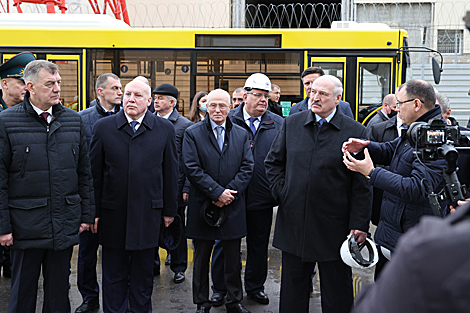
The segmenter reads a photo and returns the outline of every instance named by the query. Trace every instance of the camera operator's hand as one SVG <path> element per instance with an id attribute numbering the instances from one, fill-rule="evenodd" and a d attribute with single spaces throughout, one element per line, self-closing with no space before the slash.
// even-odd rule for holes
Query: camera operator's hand
<path id="1" fill-rule="evenodd" d="M 356 230 L 352 229 L 350 232 L 350 234 L 353 234 L 354 236 L 355 241 L 358 243 L 362 243 L 366 240 L 367 236 L 367 233 L 360 230 Z"/>
<path id="2" fill-rule="evenodd" d="M 353 157 L 348 151 L 345 151 L 343 155 L 343 162 L 349 170 L 353 171 L 358 172 L 366 176 L 374 169 L 374 166 L 370 156 L 367 147 L 364 151 L 365 156 L 364 160 L 358 160 Z"/>
<path id="3" fill-rule="evenodd" d="M 350 138 L 348 141 L 344 142 L 342 148 L 342 152 L 344 153 L 347 151 L 351 153 L 357 153 L 370 143 L 370 141 L 367 141 L 359 139 L 354 138 Z"/>
<path id="4" fill-rule="evenodd" d="M 459 205 L 457 206 L 461 206 L 469 202 L 470 200 L 470 198 L 465 199 L 467 200 L 458 200 L 457 204 Z M 457 208 L 454 208 L 451 204 L 450 207 L 450 212 L 451 214 L 455 212 Z"/>

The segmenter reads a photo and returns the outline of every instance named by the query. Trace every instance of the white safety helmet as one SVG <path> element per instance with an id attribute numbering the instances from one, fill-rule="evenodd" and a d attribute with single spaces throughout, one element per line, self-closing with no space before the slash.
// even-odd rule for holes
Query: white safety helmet
<path id="1" fill-rule="evenodd" d="M 248 91 L 255 89 L 263 90 L 269 92 L 271 92 L 271 83 L 269 78 L 265 75 L 261 73 L 255 73 L 250 76 L 246 81 L 244 87 L 245 90 Z"/>
<path id="2" fill-rule="evenodd" d="M 391 259 L 392 252 L 388 249 L 382 246 L 380 246 L 382 255 L 388 260 L 392 260 Z"/>
<path id="3" fill-rule="evenodd" d="M 341 258 L 345 264 L 351 267 L 360 269 L 369 268 L 375 265 L 378 261 L 378 254 L 377 249 L 375 243 L 371 240 L 367 238 L 364 243 L 357 243 L 354 238 L 354 235 L 349 235 L 348 239 L 345 240 L 342 245 L 340 250 Z"/>

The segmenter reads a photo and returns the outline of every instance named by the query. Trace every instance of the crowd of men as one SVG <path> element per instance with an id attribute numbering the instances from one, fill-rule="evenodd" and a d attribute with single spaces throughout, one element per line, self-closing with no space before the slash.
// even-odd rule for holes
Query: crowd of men
<path id="1" fill-rule="evenodd" d="M 268 249 L 274 207 L 278 206 L 273 245 L 282 251 L 282 268 L 279 312 L 308 312 L 311 282 L 315 266 L 319 268 L 322 312 L 349 313 L 354 304 L 351 268 L 342 261 L 339 251 L 345 239 L 350 235 L 360 244 L 367 239 L 370 221 L 378 227 L 373 238 L 380 249 L 375 275 L 378 282 L 383 268 L 385 279 L 391 279 L 386 266 L 402 235 L 420 223 L 421 216 L 433 214 L 427 194 L 440 191 L 444 184 L 441 174 L 447 164 L 442 160 L 418 160 L 405 130 L 414 122 L 444 119 L 453 126 L 448 100 L 424 80 L 411 80 L 398 87 L 395 93 L 384 97 L 383 107 L 367 128 L 355 121 L 349 103 L 342 101 L 343 87 L 340 80 L 315 67 L 308 68 L 300 75 L 307 97 L 291 108 L 289 117 L 283 118 L 279 102 L 281 89 L 264 74 L 254 73 L 231 95 L 221 88 L 210 91 L 205 102 L 205 118 L 196 124 L 181 116 L 176 108 L 179 94 L 177 87 L 164 83 L 152 91 L 146 77 L 136 77 L 122 88 L 120 78 L 112 73 L 102 74 L 96 81 L 96 98 L 86 110 L 77 113 L 59 103 L 61 79 L 57 65 L 44 60 L 36 60 L 32 54 L 21 53 L 0 66 L 3 92 L 0 96 L 3 111 L 0 115 L 0 258 L 4 276 L 11 276 L 11 292 L 7 313 L 35 312 L 40 271 L 44 277 L 44 312 L 70 312 L 68 289 L 73 246 L 79 243 L 77 286 L 84 300 L 75 313 L 92 312 L 100 306 L 99 288 L 96 269 L 98 246 L 102 246 L 102 306 L 104 312 L 151 312 L 154 275 L 159 273 L 159 248 L 167 249 L 174 283 L 183 283 L 188 264 L 187 239 L 192 239 L 194 251 L 192 294 L 197 313 L 209 312 L 213 306 L 225 305 L 228 312 L 250 312 L 242 305 L 243 293 L 259 304 L 269 304 L 269 295 L 265 293 L 268 264 Z M 367 292 L 356 308 L 376 305 L 381 293 Z M 247 247 L 246 265 L 242 284 L 240 240 L 246 237 Z M 470 168 L 468 158 L 460 158 L 460 166 Z M 211 295 L 209 273 L 213 283 Z"/>

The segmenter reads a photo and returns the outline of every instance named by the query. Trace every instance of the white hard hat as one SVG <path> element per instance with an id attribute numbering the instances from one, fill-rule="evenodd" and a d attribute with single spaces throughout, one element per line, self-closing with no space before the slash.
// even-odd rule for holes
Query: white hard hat
<path id="1" fill-rule="evenodd" d="M 391 260 L 391 254 L 392 254 L 390 250 L 382 246 L 380 246 L 382 255 L 388 260 Z"/>
<path id="2" fill-rule="evenodd" d="M 342 245 L 340 251 L 341 257 L 344 263 L 350 267 L 362 269 L 371 267 L 375 265 L 378 261 L 378 254 L 377 249 L 375 243 L 371 240 L 367 238 L 365 242 L 361 244 L 356 242 L 353 235 L 349 235 L 348 239 L 345 240 Z"/>
<path id="3" fill-rule="evenodd" d="M 246 91 L 250 91 L 252 89 L 257 89 L 266 91 L 271 92 L 271 83 L 268 77 L 265 75 L 261 73 L 256 73 L 254 74 L 253 74 L 247 79 L 245 83 L 244 88 Z"/>

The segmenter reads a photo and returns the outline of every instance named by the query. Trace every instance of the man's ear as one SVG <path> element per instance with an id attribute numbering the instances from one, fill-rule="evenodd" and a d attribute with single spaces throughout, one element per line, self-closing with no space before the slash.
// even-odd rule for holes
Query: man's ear
<path id="1" fill-rule="evenodd" d="M 336 97 L 335 102 L 337 104 L 340 102 L 342 95 L 340 94 Z"/>
<path id="2" fill-rule="evenodd" d="M 30 81 L 26 83 L 27 90 L 32 94 L 35 94 L 34 87 L 34 86 L 33 82 Z"/>

